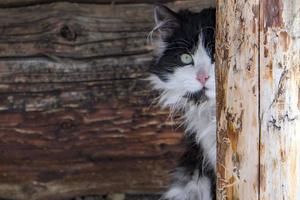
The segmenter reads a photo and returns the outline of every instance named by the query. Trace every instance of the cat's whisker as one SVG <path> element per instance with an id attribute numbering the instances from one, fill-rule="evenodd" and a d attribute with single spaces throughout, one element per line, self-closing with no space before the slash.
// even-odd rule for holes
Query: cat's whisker
<path id="1" fill-rule="evenodd" d="M 210 191 L 214 190 L 215 179 L 210 175 L 215 173 L 216 151 L 215 128 L 216 130 L 215 109 L 215 101 L 211 101 L 214 95 L 212 92 L 215 86 L 214 79 L 214 64 L 212 64 L 213 59 L 214 37 L 215 9 L 204 9 L 200 15 L 187 11 L 176 13 L 163 6 L 156 9 L 156 25 L 152 31 L 148 34 L 148 39 L 152 41 L 154 32 L 159 29 L 160 39 L 163 43 L 162 47 L 151 70 L 153 76 L 150 80 L 154 88 L 160 92 L 159 96 L 155 101 L 163 108 L 169 108 L 169 115 L 167 119 L 175 130 L 183 126 L 185 130 L 185 138 L 188 143 L 187 148 L 180 166 L 174 175 L 176 181 L 174 183 L 163 197 L 166 200 L 181 200 L 194 199 L 201 196 L 201 200 L 213 200 L 212 195 Z M 211 77 L 207 82 L 203 83 L 200 76 L 199 71 L 206 73 Z M 209 89 L 202 90 L 204 83 Z M 187 57 L 183 54 L 190 54 Z M 203 18 L 206 14 L 208 18 Z"/>
<path id="2" fill-rule="evenodd" d="M 165 50 L 171 50 L 184 49 L 189 53 L 190 53 L 189 49 L 186 47 L 166 47 Z"/>
<path id="3" fill-rule="evenodd" d="M 191 45 L 190 42 L 182 38 L 183 39 L 176 40 L 175 43 L 177 42 L 181 42 L 186 45 L 189 46 Z"/>

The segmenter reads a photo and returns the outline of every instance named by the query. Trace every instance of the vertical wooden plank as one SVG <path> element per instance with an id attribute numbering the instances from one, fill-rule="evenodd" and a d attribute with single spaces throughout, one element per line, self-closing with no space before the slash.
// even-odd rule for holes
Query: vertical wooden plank
<path id="1" fill-rule="evenodd" d="M 217 38 L 216 42 L 217 92 L 218 111 L 217 115 L 218 127 L 218 135 L 217 139 L 218 145 L 217 186 L 217 199 L 229 199 L 254 200 L 258 199 L 258 192 L 259 151 L 258 92 L 258 31 L 259 9 L 259 0 L 240 1 L 230 0 L 217 0 Z"/>
<path id="2" fill-rule="evenodd" d="M 262 200 L 280 199 L 291 200 L 300 200 L 300 94 L 300 0 L 291 0 L 287 1 L 279 0 L 261 0 L 260 19 L 260 83 L 261 87 L 260 91 L 261 107 L 260 115 L 261 121 L 261 127 L 260 178 L 260 194 Z"/>

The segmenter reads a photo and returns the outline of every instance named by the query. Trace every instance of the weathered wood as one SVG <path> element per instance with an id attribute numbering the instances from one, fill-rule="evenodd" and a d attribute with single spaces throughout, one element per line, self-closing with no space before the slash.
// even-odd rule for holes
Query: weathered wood
<path id="1" fill-rule="evenodd" d="M 130 4 L 134 3 L 143 4 L 147 3 L 148 4 L 163 3 L 178 2 L 178 0 L 1 0 L 0 3 L 0 8 L 9 8 L 18 7 L 31 6 L 41 4 L 47 4 L 59 2 L 68 2 L 86 4 Z M 209 0 L 200 0 L 202 1 L 198 1 L 198 6 L 205 7 L 210 7 L 215 5 L 215 1 Z M 181 2 L 185 3 L 193 1 L 194 0 L 181 0 Z"/>
<path id="2" fill-rule="evenodd" d="M 218 199 L 259 199 L 263 200 L 278 199 L 287 199 L 296 200 L 300 199 L 300 137 L 299 133 L 300 127 L 300 20 L 300 0 L 291 1 L 271 0 L 254 0 L 245 2 L 232 1 L 228 2 L 222 1 L 218 2 L 217 52 L 218 80 L 218 164 Z"/>
<path id="3" fill-rule="evenodd" d="M 63 58 L 83 59 L 101 57 L 144 54 L 143 53 L 151 51 L 151 47 L 145 44 L 147 35 L 153 25 L 153 5 L 140 4 L 118 5 L 100 5 L 96 6 L 87 4 L 80 5 L 76 4 L 57 3 L 48 5 L 10 9 L 2 9 L 0 13 L 1 34 L 0 37 L 0 57 L 29 57 L 43 56 Z M 195 10 L 199 10 L 203 5 L 199 5 L 194 1 L 177 1 L 175 7 L 191 7 Z"/>
<path id="4" fill-rule="evenodd" d="M 168 111 L 162 111 L 151 104 L 155 95 L 149 92 L 148 84 L 143 81 L 152 58 L 152 46 L 146 42 L 146 38 L 153 25 L 153 5 L 140 4 L 128 4 L 106 5 L 65 3 L 54 3 L 5 9 L 0 9 L 0 197 L 23 200 L 46 199 L 59 199 L 78 195 L 113 192 L 159 192 L 168 184 L 168 171 L 174 167 L 177 159 L 182 150 L 181 143 L 182 134 L 174 122 L 168 120 Z M 169 5 L 175 8 L 192 7 L 199 10 L 203 5 L 195 1 L 177 1 Z M 1 1 L 1 3 L 12 3 L 21 1 Z"/>
<path id="5" fill-rule="evenodd" d="M 285 1 L 277 0 L 261 0 L 260 27 L 260 112 L 261 123 L 260 166 L 260 199 L 265 200 L 276 199 L 300 200 L 300 99 L 300 11 L 300 0 Z"/>
<path id="6" fill-rule="evenodd" d="M 109 0 L 1 0 L 0 5 L 0 7 L 5 8 L 22 7 L 27 6 L 31 6 L 41 4 L 47 4 L 61 2 L 67 2 L 85 4 L 119 4 L 146 3 L 162 3 L 173 2 L 177 0 L 159 0 L 161 1 L 155 0 Z"/>
<path id="7" fill-rule="evenodd" d="M 217 200 L 227 199 L 232 200 L 240 199 L 245 200 L 257 200 L 259 189 L 259 146 L 258 91 L 259 87 L 258 82 L 258 34 L 259 4 L 259 0 L 241 1 L 229 1 L 219 0 L 217 3 L 217 29 L 216 52 L 217 80 L 217 107 L 218 135 L 217 140 L 218 144 L 217 171 Z"/>

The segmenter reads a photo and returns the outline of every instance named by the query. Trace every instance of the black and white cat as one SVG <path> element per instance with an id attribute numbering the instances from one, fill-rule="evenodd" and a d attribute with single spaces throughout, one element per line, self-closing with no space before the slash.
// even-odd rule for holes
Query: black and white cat
<path id="1" fill-rule="evenodd" d="M 157 57 L 153 65 L 150 70 L 152 74 L 149 79 L 154 89 L 160 91 L 159 103 L 164 107 L 170 107 L 172 112 L 177 111 L 182 111 L 186 132 L 185 136 L 186 140 L 186 151 L 182 157 L 178 167 L 173 174 L 173 182 L 170 188 L 161 199 L 172 200 L 208 200 L 215 199 L 215 191 L 216 149 L 216 124 L 215 81 L 214 47 L 215 41 L 215 9 L 211 8 L 205 9 L 198 13 L 194 13 L 187 10 L 183 10 L 175 12 L 164 6 L 158 6 L 155 10 L 155 17 L 156 25 L 153 30 L 159 32 L 160 37 Z"/>

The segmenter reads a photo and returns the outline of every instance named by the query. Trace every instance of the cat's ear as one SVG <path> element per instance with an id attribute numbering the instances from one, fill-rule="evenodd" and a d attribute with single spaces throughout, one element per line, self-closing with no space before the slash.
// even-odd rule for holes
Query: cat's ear
<path id="1" fill-rule="evenodd" d="M 177 14 L 173 11 L 167 7 L 162 5 L 160 5 L 156 7 L 154 11 L 154 16 L 156 25 L 154 29 L 159 31 L 161 39 L 165 39 L 171 34 L 172 34 L 175 29 L 179 27 L 179 20 Z"/>

